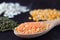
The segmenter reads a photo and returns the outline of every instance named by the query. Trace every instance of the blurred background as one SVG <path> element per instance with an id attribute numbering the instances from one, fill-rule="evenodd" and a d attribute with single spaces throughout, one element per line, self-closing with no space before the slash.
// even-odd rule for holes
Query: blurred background
<path id="1" fill-rule="evenodd" d="M 51 8 L 53 9 L 55 8 L 56 9 L 60 10 L 60 0 L 0 0 L 0 3 L 2 3 L 2 2 L 12 2 L 15 3 L 16 2 L 20 3 L 22 5 L 28 6 L 29 8 L 31 8 L 31 10 L 40 8 L 40 9 Z M 29 40 L 60 40 L 60 25 L 55 27 L 56 27 L 46 34 L 47 35 L 41 36 L 41 37 L 33 38 L 33 39 L 29 39 Z M 14 35 L 13 31 L 8 31 L 8 32 L 2 33 L 0 32 L 0 40 L 24 40 L 24 39 L 22 39 Z M 21 24 L 21 21 L 23 21 L 24 22 L 28 20 L 26 16 L 27 14 L 25 14 L 23 15 L 24 17 L 21 17 L 22 16 L 22 14 L 13 19 L 19 22 L 20 21 Z M 21 17 L 21 18 L 18 18 L 18 17 Z M 15 19 L 18 19 L 18 20 Z M 26 17 L 24 18 L 24 17 Z M 22 20 L 20 21 L 20 20 Z M 25 16 L 24 15 L 25 15 Z"/>
<path id="2" fill-rule="evenodd" d="M 33 4 L 32 9 L 37 8 L 53 8 L 60 9 L 60 0 L 0 0 L 0 4 L 2 2 L 18 2 L 22 5 L 29 5 L 31 2 Z"/>

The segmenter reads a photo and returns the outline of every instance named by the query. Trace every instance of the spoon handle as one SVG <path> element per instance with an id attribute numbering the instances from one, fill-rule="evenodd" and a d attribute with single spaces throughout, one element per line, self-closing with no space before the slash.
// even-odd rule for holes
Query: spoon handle
<path id="1" fill-rule="evenodd" d="M 54 25 L 57 26 L 55 25 L 60 25 L 60 19 L 57 19 L 53 21 Z"/>

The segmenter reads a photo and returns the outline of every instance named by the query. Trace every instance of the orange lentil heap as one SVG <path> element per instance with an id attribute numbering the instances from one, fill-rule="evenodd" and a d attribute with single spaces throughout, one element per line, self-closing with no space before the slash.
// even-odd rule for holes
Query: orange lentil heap
<path id="1" fill-rule="evenodd" d="M 19 26 L 15 28 L 17 32 L 21 33 L 22 34 L 32 34 L 40 32 L 42 32 L 48 29 L 49 24 L 40 22 L 26 22 L 19 25 Z"/>
<path id="2" fill-rule="evenodd" d="M 30 15 L 33 17 L 29 17 L 30 21 L 32 18 L 34 21 L 45 20 L 54 20 L 58 18 L 60 18 L 60 11 L 55 9 L 37 9 L 30 11 Z"/>

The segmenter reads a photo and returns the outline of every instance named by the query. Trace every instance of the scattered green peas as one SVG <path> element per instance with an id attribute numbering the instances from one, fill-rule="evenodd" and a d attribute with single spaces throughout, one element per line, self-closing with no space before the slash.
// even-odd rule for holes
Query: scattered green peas
<path id="1" fill-rule="evenodd" d="M 12 30 L 18 25 L 17 22 L 14 21 L 6 17 L 0 17 L 0 31 L 2 32 L 10 30 Z"/>

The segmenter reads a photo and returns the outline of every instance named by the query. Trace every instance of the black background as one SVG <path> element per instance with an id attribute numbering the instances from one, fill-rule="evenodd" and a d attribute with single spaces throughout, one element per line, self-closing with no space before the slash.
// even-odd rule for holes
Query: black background
<path id="1" fill-rule="evenodd" d="M 54 9 L 54 8 L 60 10 L 60 1 L 58 0 L 0 0 L 0 3 L 5 2 L 15 2 L 13 3 L 17 2 L 22 4 L 20 5 L 23 5 L 28 6 L 31 10 L 40 8 L 41 9 L 51 8 Z M 51 30 L 51 31 L 44 35 L 36 38 L 29 39 L 25 39 L 18 37 L 14 35 L 13 31 L 0 32 L 0 40 L 60 40 L 60 25 L 57 26 Z M 29 12 L 26 13 L 23 13 L 14 17 L 15 18 L 11 19 L 19 23 L 30 21 L 31 20 L 28 20 L 29 15 L 30 17 Z M 32 2 L 32 6 L 31 4 Z M 30 5 L 30 6 L 29 7 L 29 5 Z"/>

